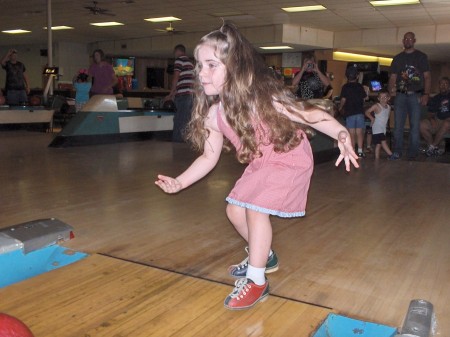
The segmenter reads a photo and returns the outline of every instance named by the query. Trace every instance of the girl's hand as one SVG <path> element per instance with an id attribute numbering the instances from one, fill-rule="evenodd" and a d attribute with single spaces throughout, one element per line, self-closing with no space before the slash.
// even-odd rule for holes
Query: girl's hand
<path id="1" fill-rule="evenodd" d="M 338 135 L 338 146 L 341 153 L 338 158 L 335 164 L 337 166 L 344 160 L 346 171 L 350 171 L 350 166 L 351 168 L 350 162 L 357 168 L 359 168 L 359 165 L 357 161 L 358 157 L 354 151 L 349 134 L 345 131 L 341 131 Z"/>
<path id="2" fill-rule="evenodd" d="M 177 179 L 162 175 L 158 175 L 158 180 L 155 181 L 155 184 L 159 186 L 164 192 L 172 194 L 178 192 L 182 189 L 182 185 Z"/>

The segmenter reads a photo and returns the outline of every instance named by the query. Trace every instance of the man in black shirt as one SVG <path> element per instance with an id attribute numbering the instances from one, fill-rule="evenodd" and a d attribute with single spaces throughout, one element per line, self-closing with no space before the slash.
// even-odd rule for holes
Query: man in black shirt
<path id="1" fill-rule="evenodd" d="M 409 138 L 408 158 L 413 160 L 417 156 L 419 151 L 420 133 L 419 127 L 421 114 L 421 105 L 426 106 L 428 101 L 431 84 L 431 74 L 427 55 L 420 51 L 415 49 L 414 45 L 416 41 L 415 34 L 411 32 L 407 32 L 404 36 L 403 41 L 404 51 L 394 57 L 391 67 L 391 73 L 389 81 L 389 89 L 391 96 L 395 96 L 394 109 L 395 122 L 394 139 L 394 152 L 390 159 L 401 159 L 403 147 L 404 128 L 407 116 L 409 116 L 410 129 Z"/>
<path id="2" fill-rule="evenodd" d="M 29 83 L 24 64 L 17 60 L 17 51 L 11 48 L 1 61 L 2 68 L 6 70 L 6 84 L 5 82 L 6 100 L 7 104 L 12 105 L 16 105 L 25 104 L 28 100 L 27 96 L 30 91 L 29 87 Z"/>

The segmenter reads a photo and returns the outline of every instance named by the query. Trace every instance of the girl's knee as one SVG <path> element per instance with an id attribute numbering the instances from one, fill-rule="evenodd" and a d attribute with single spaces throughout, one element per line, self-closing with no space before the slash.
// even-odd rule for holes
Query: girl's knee
<path id="1" fill-rule="evenodd" d="M 239 216 L 244 212 L 242 208 L 238 206 L 230 204 L 228 204 L 226 208 L 226 213 L 227 217 L 231 220 L 234 219 Z"/>

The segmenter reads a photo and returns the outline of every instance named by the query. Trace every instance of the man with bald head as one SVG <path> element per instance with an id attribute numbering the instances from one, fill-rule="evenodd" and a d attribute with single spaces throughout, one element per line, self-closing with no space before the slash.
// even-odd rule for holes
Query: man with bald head
<path id="1" fill-rule="evenodd" d="M 403 38 L 403 44 L 404 50 L 394 57 L 391 67 L 391 74 L 389 80 L 389 89 L 391 96 L 395 96 L 394 111 L 395 120 L 394 141 L 394 152 L 390 159 L 399 159 L 402 157 L 404 129 L 406 118 L 408 115 L 410 126 L 408 154 L 408 159 L 414 160 L 419 153 L 420 135 L 421 106 L 426 106 L 429 98 L 431 83 L 431 74 L 427 55 L 414 47 L 416 40 L 414 32 L 407 32 Z"/>

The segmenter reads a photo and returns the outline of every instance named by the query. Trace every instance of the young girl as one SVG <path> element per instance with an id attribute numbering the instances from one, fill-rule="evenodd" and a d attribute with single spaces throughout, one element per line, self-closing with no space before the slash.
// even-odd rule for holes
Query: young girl
<path id="1" fill-rule="evenodd" d="M 375 146 L 375 158 L 378 159 L 380 158 L 380 151 L 381 147 L 390 156 L 392 156 L 392 153 L 387 143 L 385 133 L 386 135 L 386 126 L 389 119 L 390 113 L 391 108 L 388 102 L 390 98 L 388 91 L 383 89 L 379 91 L 378 96 L 379 103 L 374 104 L 370 108 L 365 111 L 365 115 L 371 120 L 372 132 L 372 141 Z"/>
<path id="2" fill-rule="evenodd" d="M 91 82 L 88 81 L 88 71 L 85 69 L 80 69 L 73 82 L 74 88 L 76 90 L 75 103 L 76 108 L 76 112 L 80 111 L 89 99 L 89 94 L 91 87 Z"/>
<path id="3" fill-rule="evenodd" d="M 352 163 L 358 168 L 357 158 L 346 129 L 327 113 L 304 102 L 296 102 L 295 97 L 275 77 L 260 55 L 233 25 L 225 23 L 221 28 L 203 37 L 194 52 L 196 60 L 196 99 L 188 138 L 202 154 L 182 174 L 175 178 L 159 175 L 156 184 L 167 193 L 176 193 L 194 183 L 208 174 L 218 162 L 224 142 L 224 136 L 235 146 L 238 160 L 249 165 L 227 198 L 228 204 L 226 212 L 231 223 L 248 244 L 249 257 L 240 264 L 231 266 L 228 270 L 233 277 L 241 277 L 236 281 L 234 289 L 225 300 L 225 307 L 232 310 L 250 308 L 269 294 L 269 283 L 265 276 L 265 266 L 276 267 L 271 249 L 272 235 L 270 215 L 285 217 L 299 217 L 305 214 L 306 199 L 313 167 L 313 158 L 311 148 L 303 129 L 306 124 L 337 139 L 341 153 L 336 162 L 337 166 L 343 159 L 348 172 Z"/>

